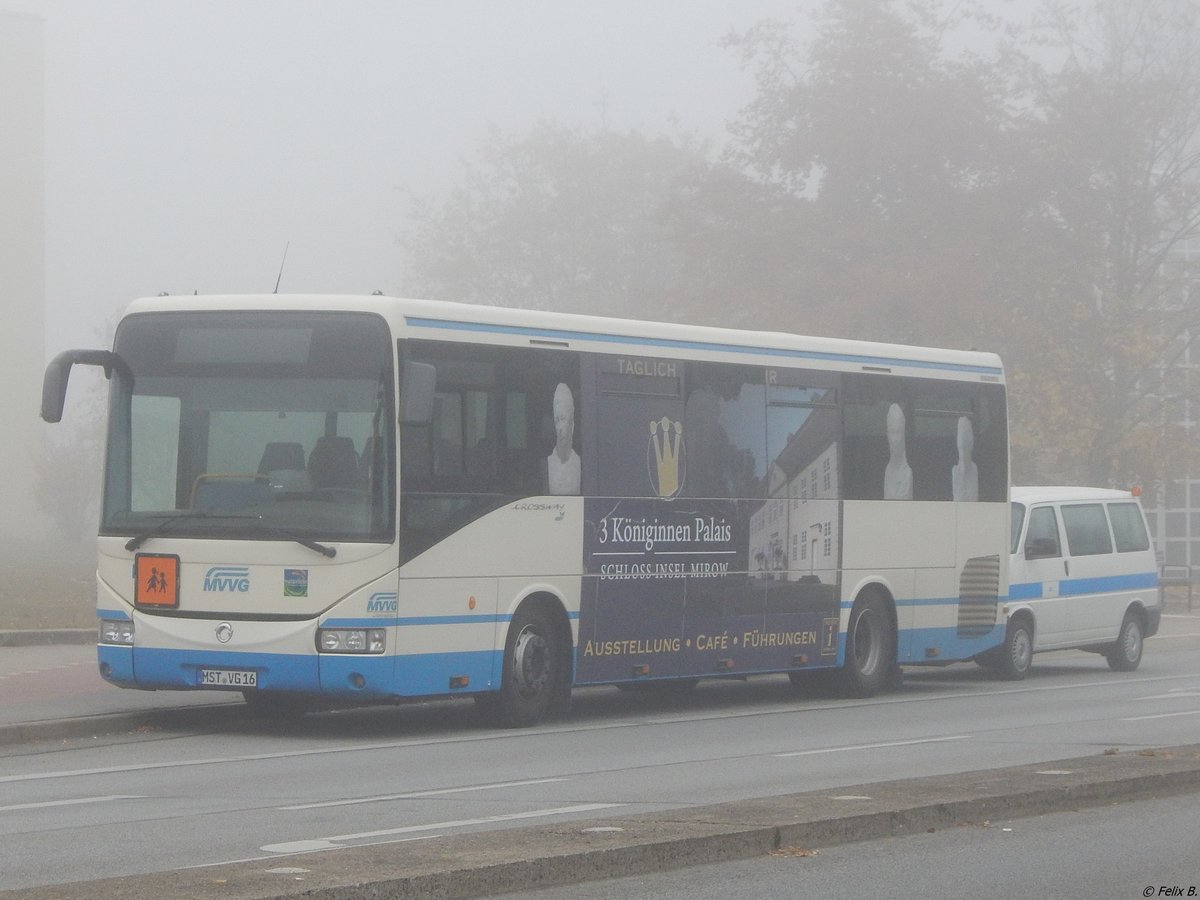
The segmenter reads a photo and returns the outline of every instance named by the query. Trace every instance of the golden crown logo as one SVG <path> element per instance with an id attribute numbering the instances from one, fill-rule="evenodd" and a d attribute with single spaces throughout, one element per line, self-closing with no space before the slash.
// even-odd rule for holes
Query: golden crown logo
<path id="1" fill-rule="evenodd" d="M 665 416 L 659 420 L 655 420 L 650 423 L 650 443 L 649 452 L 652 457 L 652 465 L 651 476 L 657 486 L 658 496 L 669 499 L 677 495 L 682 487 L 683 479 L 683 427 L 681 422 L 672 420 Z"/>

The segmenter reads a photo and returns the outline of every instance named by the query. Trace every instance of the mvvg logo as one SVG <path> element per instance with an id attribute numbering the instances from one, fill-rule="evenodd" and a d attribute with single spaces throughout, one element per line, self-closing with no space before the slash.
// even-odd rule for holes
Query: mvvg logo
<path id="1" fill-rule="evenodd" d="M 228 592 L 245 593 L 249 591 L 250 587 L 249 571 L 247 567 L 239 567 L 217 566 L 209 569 L 204 576 L 203 588 L 204 592 Z"/>
<path id="2" fill-rule="evenodd" d="M 395 593 L 378 593 L 373 595 L 368 599 L 367 606 L 367 612 L 390 612 L 394 613 L 398 611 L 398 595 Z"/>

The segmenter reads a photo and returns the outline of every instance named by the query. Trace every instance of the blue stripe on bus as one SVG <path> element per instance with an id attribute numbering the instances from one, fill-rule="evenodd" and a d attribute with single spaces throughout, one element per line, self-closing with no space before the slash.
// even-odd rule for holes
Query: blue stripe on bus
<path id="1" fill-rule="evenodd" d="M 450 693 L 449 676 L 467 676 L 469 684 L 461 693 L 472 693 L 499 688 L 499 674 L 502 670 L 502 651 L 490 650 L 470 651 L 399 655 L 395 657 L 395 667 L 393 691 L 396 695 L 408 697 L 443 694 Z"/>
<path id="2" fill-rule="evenodd" d="M 104 609 L 97 609 L 96 614 L 98 619 L 117 620 L 130 620 L 131 616 L 123 610 L 118 609 L 114 610 Z"/>
<path id="3" fill-rule="evenodd" d="M 402 696 L 413 697 L 451 693 L 450 676 L 467 676 L 470 683 L 464 693 L 492 689 L 500 652 L 493 650 L 392 655 L 340 654 L 294 654 L 208 650 L 204 651 L 100 645 L 97 656 L 107 680 L 129 687 L 170 690 L 200 689 L 200 669 L 219 669 L 256 672 L 259 691 L 287 691 L 339 695 L 345 698 Z"/>
<path id="4" fill-rule="evenodd" d="M 258 689 L 313 692 L 321 688 L 316 651 L 311 654 L 291 654 L 235 651 L 167 649 L 135 646 L 132 651 L 132 673 L 136 686 L 144 688 L 171 689 L 199 689 L 200 669 L 219 669 L 257 672 Z M 357 657 L 369 663 L 388 658 Z"/>
<path id="5" fill-rule="evenodd" d="M 733 345 L 710 342 L 571 331 L 559 329 L 453 321 L 420 317 L 405 317 L 406 324 L 413 326 L 449 330 L 518 335 L 542 338 L 624 344 L 753 355 L 766 355 L 809 360 L 848 362 L 859 364 L 931 369 L 997 376 L 1004 374 L 999 367 L 921 361 L 840 353 Z"/>
<path id="6" fill-rule="evenodd" d="M 136 686 L 133 668 L 133 648 L 128 646 L 109 645 L 99 644 L 97 648 L 97 658 L 102 677 L 115 684 L 122 686 Z"/>
<path id="7" fill-rule="evenodd" d="M 364 618 L 330 618 L 321 623 L 322 628 L 375 628 L 391 626 L 418 626 L 497 623 L 506 623 L 512 620 L 512 614 L 468 614 L 460 615 Z M 569 620 L 579 620 L 579 611 L 566 613 Z"/>
<path id="8" fill-rule="evenodd" d="M 492 624 L 511 621 L 512 615 L 449 615 L 445 616 L 357 618 L 330 618 L 321 623 L 321 628 L 376 628 L 392 626 L 444 625 L 467 624 Z"/>
<path id="9" fill-rule="evenodd" d="M 1004 636 L 1005 626 L 1001 621 L 984 634 L 976 637 L 963 637 L 959 635 L 955 626 L 906 629 L 900 636 L 900 648 L 908 646 L 908 653 L 904 654 L 898 649 L 898 662 L 904 664 L 937 663 L 966 660 L 978 654 L 998 646 Z M 937 648 L 939 654 L 934 657 L 926 656 L 926 648 Z M 839 651 L 839 659 L 844 659 L 844 634 Z"/>

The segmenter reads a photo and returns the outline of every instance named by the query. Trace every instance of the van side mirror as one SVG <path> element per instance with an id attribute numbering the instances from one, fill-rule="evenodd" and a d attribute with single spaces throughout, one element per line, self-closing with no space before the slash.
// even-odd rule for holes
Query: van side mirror
<path id="1" fill-rule="evenodd" d="M 41 418 L 48 423 L 56 423 L 61 421 L 70 371 L 75 364 L 100 366 L 104 368 L 106 378 L 110 378 L 114 368 L 126 373 L 130 373 L 130 369 L 123 359 L 114 352 L 103 350 L 69 350 L 60 353 L 49 363 L 44 375 L 41 408 Z"/>
<path id="2" fill-rule="evenodd" d="M 436 366 L 427 363 L 405 362 L 403 366 L 401 388 L 399 421 L 401 425 L 423 425 L 432 422 L 433 417 L 436 377 Z"/>

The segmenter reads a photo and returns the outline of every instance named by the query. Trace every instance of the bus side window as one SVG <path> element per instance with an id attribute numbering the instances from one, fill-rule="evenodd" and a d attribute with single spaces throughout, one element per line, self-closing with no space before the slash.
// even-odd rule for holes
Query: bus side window
<path id="1" fill-rule="evenodd" d="M 462 402 L 459 394 L 438 391 L 435 398 L 433 422 L 433 467 L 436 476 L 443 477 L 458 475 L 463 471 Z"/>

